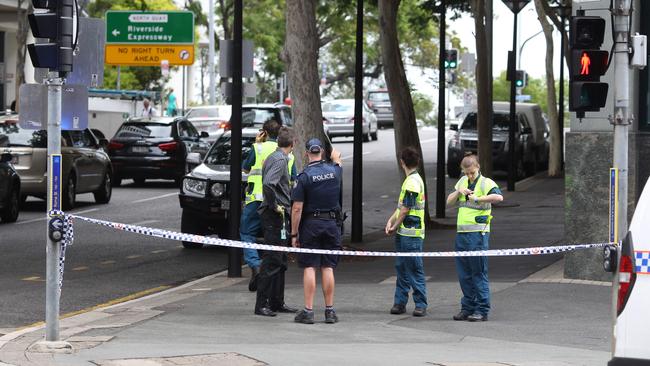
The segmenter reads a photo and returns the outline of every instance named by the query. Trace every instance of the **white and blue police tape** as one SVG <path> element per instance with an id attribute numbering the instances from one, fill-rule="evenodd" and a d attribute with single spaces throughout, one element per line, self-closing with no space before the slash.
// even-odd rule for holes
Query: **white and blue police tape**
<path id="1" fill-rule="evenodd" d="M 512 256 L 552 254 L 583 249 L 597 248 L 617 244 L 609 242 L 582 244 L 574 244 L 555 246 L 548 246 L 506 249 L 494 249 L 475 251 L 418 252 L 398 252 L 376 251 L 346 250 L 332 250 L 288 247 L 251 243 L 184 233 L 133 225 L 112 222 L 69 214 L 65 214 L 66 219 L 70 218 L 119 230 L 149 236 L 208 245 L 284 252 L 352 256 L 395 257 L 463 257 L 486 256 Z M 70 240 L 68 246 L 73 238 L 72 231 L 72 222 L 70 221 L 69 229 L 71 234 L 64 236 L 64 240 Z"/>

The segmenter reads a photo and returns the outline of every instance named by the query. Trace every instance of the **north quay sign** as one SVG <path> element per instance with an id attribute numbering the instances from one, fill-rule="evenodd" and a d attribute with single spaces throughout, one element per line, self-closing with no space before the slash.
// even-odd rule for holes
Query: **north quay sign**
<path id="1" fill-rule="evenodd" d="M 172 11 L 150 12 L 128 11 L 106 11 L 106 37 L 105 60 L 106 64 L 129 66 L 160 66 L 162 61 L 166 61 L 171 65 L 192 65 L 194 61 L 194 13 L 187 11 Z"/>

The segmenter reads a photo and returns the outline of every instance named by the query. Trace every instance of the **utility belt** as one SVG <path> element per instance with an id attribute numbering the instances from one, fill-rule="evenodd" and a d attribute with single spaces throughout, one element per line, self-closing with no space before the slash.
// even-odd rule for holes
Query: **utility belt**
<path id="1" fill-rule="evenodd" d="M 306 215 L 307 218 L 314 218 L 328 220 L 337 220 L 335 221 L 340 222 L 343 220 L 341 214 L 341 212 L 337 210 L 325 211 L 321 211 L 317 210 Z"/>

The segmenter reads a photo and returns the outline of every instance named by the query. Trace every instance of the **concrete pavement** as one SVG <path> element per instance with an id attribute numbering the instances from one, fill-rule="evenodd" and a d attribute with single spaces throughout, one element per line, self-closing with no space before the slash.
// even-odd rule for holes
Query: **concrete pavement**
<path id="1" fill-rule="evenodd" d="M 345 258 L 337 272 L 336 307 L 341 322 L 333 325 L 323 323 L 323 301 L 317 292 L 315 307 L 317 324 L 311 325 L 294 324 L 292 314 L 280 314 L 275 318 L 265 318 L 253 315 L 254 295 L 246 290 L 248 278 L 228 279 L 224 274 L 214 275 L 151 296 L 74 316 L 61 321 L 62 337 L 73 345 L 73 354 L 33 353 L 32 345 L 43 338 L 43 328 L 27 329 L 0 337 L 0 365 L 101 365 L 105 366 L 148 365 L 287 365 L 321 364 L 344 365 L 374 364 L 378 365 L 411 364 L 456 366 L 467 365 L 604 365 L 609 358 L 611 289 L 606 283 L 563 281 L 561 255 L 490 259 L 493 310 L 487 323 L 454 322 L 450 317 L 457 311 L 460 294 L 451 259 L 425 259 L 429 305 L 427 318 L 415 318 L 407 314 L 399 316 L 389 314 L 394 288 L 392 260 L 384 258 Z M 557 244 L 563 237 L 563 180 L 538 177 L 518 185 L 521 191 L 506 194 L 505 204 L 494 210 L 492 248 L 504 248 Z M 301 273 L 293 264 L 287 273 L 286 302 L 297 307 L 302 304 Z M 454 230 L 429 230 L 425 250 L 449 250 L 453 245 Z M 354 247 L 376 250 L 392 250 L 392 239 L 377 233 L 367 233 L 365 243 Z M 414 309 L 411 302 L 406 310 Z"/>

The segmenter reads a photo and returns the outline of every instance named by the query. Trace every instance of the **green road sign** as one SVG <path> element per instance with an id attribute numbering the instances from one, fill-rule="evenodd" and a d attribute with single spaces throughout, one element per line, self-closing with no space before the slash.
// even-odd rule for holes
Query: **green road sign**
<path id="1" fill-rule="evenodd" d="M 106 11 L 106 44 L 131 44 L 135 43 L 146 44 L 189 44 L 194 43 L 194 14 L 189 11 L 170 11 L 150 12 L 128 11 Z"/>

